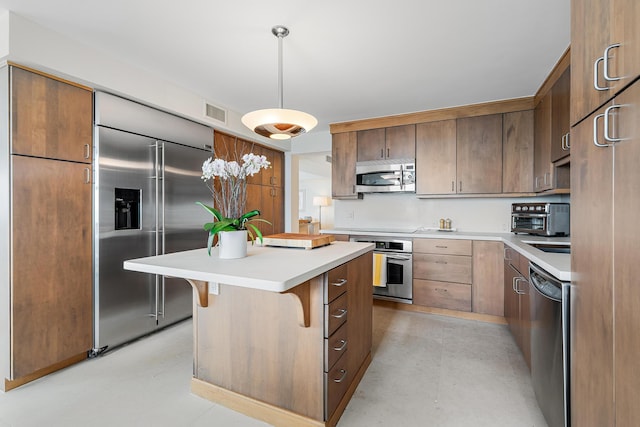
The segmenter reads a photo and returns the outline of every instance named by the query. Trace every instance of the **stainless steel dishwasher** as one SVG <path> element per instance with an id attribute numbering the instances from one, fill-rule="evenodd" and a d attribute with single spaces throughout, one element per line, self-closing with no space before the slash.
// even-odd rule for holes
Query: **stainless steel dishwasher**
<path id="1" fill-rule="evenodd" d="M 532 383 L 538 403 L 549 427 L 570 426 L 569 413 L 570 391 L 569 366 L 569 282 L 562 282 L 533 263 L 529 264 L 530 283 L 533 289 L 530 293 L 531 321 L 531 367 Z"/>

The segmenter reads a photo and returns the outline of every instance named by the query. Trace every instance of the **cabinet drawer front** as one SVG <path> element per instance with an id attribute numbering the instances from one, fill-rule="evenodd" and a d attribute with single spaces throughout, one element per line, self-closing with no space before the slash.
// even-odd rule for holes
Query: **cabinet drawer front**
<path id="1" fill-rule="evenodd" d="M 417 252 L 422 253 L 441 254 L 458 255 L 463 255 L 472 256 L 472 240 L 435 239 L 413 239 L 413 250 L 415 254 Z"/>
<path id="2" fill-rule="evenodd" d="M 468 256 L 446 255 L 422 254 L 414 254 L 413 261 L 413 278 L 441 281 L 472 284 L 472 257 Z"/>
<path id="3" fill-rule="evenodd" d="M 330 371 L 324 374 L 325 386 L 325 419 L 329 419 L 335 410 L 340 401 L 346 392 L 351 381 L 351 376 L 348 370 L 348 356 L 346 352 L 336 363 Z"/>
<path id="4" fill-rule="evenodd" d="M 413 280 L 413 303 L 418 305 L 471 312 L 471 285 L 466 284 L 441 282 L 417 279 Z"/>
<path id="5" fill-rule="evenodd" d="M 348 329 L 346 325 L 342 325 L 337 331 L 328 338 L 324 338 L 324 371 L 327 372 L 331 369 L 339 358 L 346 352 L 348 343 Z"/>
<path id="6" fill-rule="evenodd" d="M 327 280 L 324 291 L 324 303 L 327 304 L 345 292 L 348 286 L 347 277 L 347 263 L 330 270 L 327 274 Z"/>
<path id="7" fill-rule="evenodd" d="M 324 337 L 329 338 L 347 319 L 347 293 L 345 293 L 329 304 L 325 305 L 325 333 Z"/>

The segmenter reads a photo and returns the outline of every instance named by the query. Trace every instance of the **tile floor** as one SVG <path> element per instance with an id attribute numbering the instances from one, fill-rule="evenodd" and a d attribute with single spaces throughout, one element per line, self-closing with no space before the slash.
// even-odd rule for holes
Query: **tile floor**
<path id="1" fill-rule="evenodd" d="M 536 403 L 525 363 L 508 331 L 506 326 L 462 320 L 427 314 L 397 311 L 375 306 L 373 361 L 338 425 L 342 427 L 403 426 L 438 426 L 545 427 L 546 423 Z M 188 393 L 192 368 L 192 330 L 190 320 L 169 329 L 113 351 L 100 358 L 86 361 L 6 393 L 0 393 L 0 427 L 55 426 L 163 426 L 264 427 L 268 425 Z"/>

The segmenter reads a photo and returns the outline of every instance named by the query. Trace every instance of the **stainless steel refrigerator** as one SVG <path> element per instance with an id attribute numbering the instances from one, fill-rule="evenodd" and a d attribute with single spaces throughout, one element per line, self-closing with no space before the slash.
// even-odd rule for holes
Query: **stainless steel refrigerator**
<path id="1" fill-rule="evenodd" d="M 206 247 L 207 234 L 201 226 L 212 219 L 202 208 L 196 205 L 196 201 L 210 202 L 212 196 L 200 177 L 202 163 L 212 155 L 213 133 L 211 128 L 106 93 L 96 92 L 95 109 L 94 242 L 94 346 L 92 356 L 153 332 L 192 315 L 192 289 L 186 281 L 157 275 L 125 271 L 123 265 L 124 260 L 198 248 Z"/>

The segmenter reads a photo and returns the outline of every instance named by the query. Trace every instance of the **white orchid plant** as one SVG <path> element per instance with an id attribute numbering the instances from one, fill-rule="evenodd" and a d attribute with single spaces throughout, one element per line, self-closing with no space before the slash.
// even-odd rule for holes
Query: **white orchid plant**
<path id="1" fill-rule="evenodd" d="M 196 202 L 215 217 L 213 221 L 204 225 L 204 229 L 209 233 L 207 248 L 210 256 L 215 236 L 220 232 L 225 231 L 247 230 L 252 244 L 257 237 L 262 243 L 262 233 L 253 222 L 264 222 L 270 224 L 268 220 L 254 218 L 260 214 L 259 210 L 252 210 L 245 213 L 247 177 L 255 175 L 262 169 L 270 168 L 270 163 L 265 156 L 249 153 L 242 156 L 242 165 L 235 161 L 228 161 L 218 158 L 209 158 L 202 164 L 202 179 L 210 190 L 213 196 L 216 208 Z M 219 178 L 220 185 L 218 189 L 213 183 L 215 176 Z"/>

